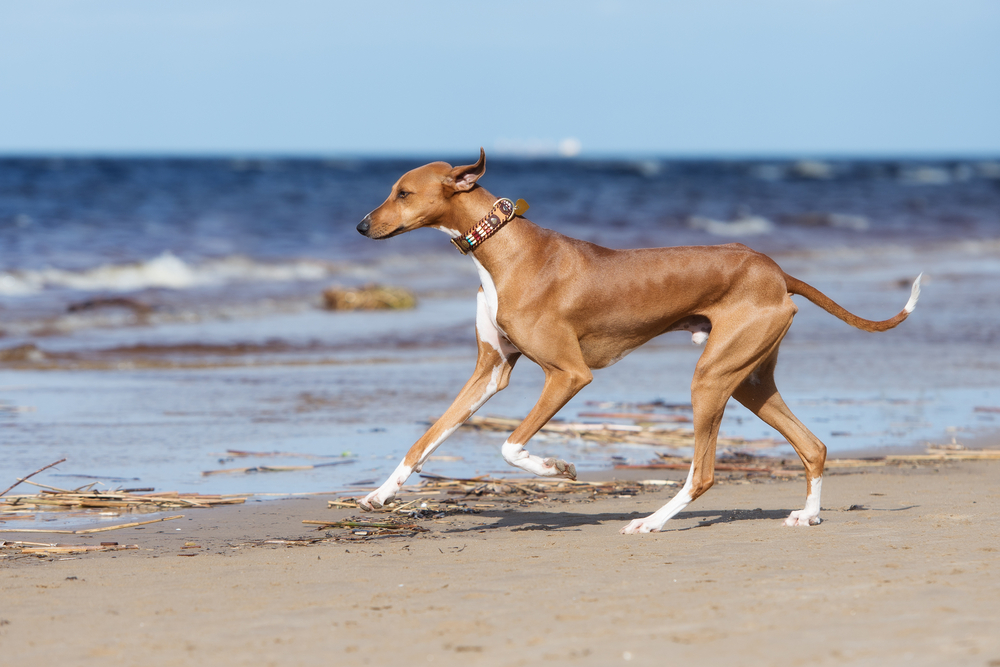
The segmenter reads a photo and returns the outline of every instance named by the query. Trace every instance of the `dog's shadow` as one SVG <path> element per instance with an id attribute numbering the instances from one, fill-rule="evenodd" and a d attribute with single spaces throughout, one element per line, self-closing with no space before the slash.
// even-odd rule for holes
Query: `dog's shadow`
<path id="1" fill-rule="evenodd" d="M 483 511 L 477 515 L 483 518 L 496 518 L 496 522 L 486 525 L 464 526 L 456 526 L 441 532 L 450 533 L 479 532 L 484 530 L 505 529 L 515 532 L 526 531 L 578 531 L 587 526 L 602 525 L 608 523 L 627 523 L 648 514 L 640 512 L 623 513 L 583 514 L 563 512 L 536 511 L 522 512 L 513 509 L 508 511 Z M 765 510 L 758 508 L 750 510 L 709 510 L 681 512 L 672 519 L 668 526 L 677 525 L 662 532 L 690 530 L 722 523 L 753 520 L 784 520 L 792 510 Z M 695 525 L 681 525 L 684 520 L 703 519 Z"/>

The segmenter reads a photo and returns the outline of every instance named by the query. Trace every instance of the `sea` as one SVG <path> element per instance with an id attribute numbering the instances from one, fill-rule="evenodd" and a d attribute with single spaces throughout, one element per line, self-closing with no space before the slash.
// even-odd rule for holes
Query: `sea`
<path id="1" fill-rule="evenodd" d="M 31 480 L 60 488 L 153 488 L 162 491 L 283 495 L 335 491 L 351 494 L 378 484 L 459 390 L 475 364 L 475 267 L 436 230 L 421 230 L 382 242 L 359 236 L 356 224 L 383 201 L 401 174 L 435 158 L 463 165 L 474 155 L 400 159 L 0 157 L 0 488 L 59 458 L 67 461 Z M 786 269 L 865 318 L 886 319 L 902 309 L 915 276 L 924 272 L 923 296 L 915 314 L 897 330 L 878 335 L 857 332 L 804 300 L 782 352 L 778 376 L 787 403 L 835 454 L 922 450 L 928 444 L 991 444 L 1000 419 L 1000 281 L 1000 159 L 767 159 L 528 159 L 490 158 L 481 184 L 495 195 L 529 202 L 529 220 L 571 236 L 618 248 L 739 242 L 771 255 Z M 700 349 L 680 332 L 661 337 L 597 376 L 558 416 L 571 421 L 617 421 L 605 415 L 664 407 L 682 414 Z M 504 433 L 460 429 L 424 470 L 445 476 L 513 475 L 499 455 Z M 613 465 L 647 463 L 665 450 L 539 435 L 531 451 L 574 461 L 581 470 L 613 472 Z M 369 285 L 401 286 L 416 294 L 417 308 L 402 311 L 343 312 L 323 308 L 323 289 Z M 536 401 L 544 376 L 529 360 L 520 361 L 510 387 L 490 401 L 479 413 L 521 419 Z M 794 456 L 777 434 L 733 403 L 721 428 L 725 436 L 777 440 L 770 453 Z"/>

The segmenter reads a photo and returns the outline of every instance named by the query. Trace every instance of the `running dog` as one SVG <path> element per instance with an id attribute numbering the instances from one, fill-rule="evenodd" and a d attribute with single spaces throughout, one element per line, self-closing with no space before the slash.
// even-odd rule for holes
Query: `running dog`
<path id="1" fill-rule="evenodd" d="M 620 250 L 608 249 L 540 227 L 523 217 L 526 203 L 496 198 L 477 183 L 486 171 L 483 150 L 474 165 L 453 167 L 440 161 L 407 172 L 393 186 L 387 200 L 358 223 L 358 232 L 371 239 L 384 239 L 424 227 L 440 230 L 475 263 L 482 285 L 477 297 L 478 360 L 473 374 L 450 407 L 411 448 L 386 482 L 358 502 L 369 511 L 391 501 L 412 472 L 418 472 L 435 449 L 493 395 L 507 386 L 514 365 L 522 355 L 541 366 L 546 377 L 539 401 L 502 446 L 502 457 L 511 465 L 540 476 L 576 479 L 574 464 L 529 454 L 525 447 L 528 440 L 592 379 L 592 369 L 606 368 L 651 339 L 669 331 L 689 331 L 695 344 L 707 344 L 695 369 L 691 390 L 696 451 L 683 488 L 661 509 L 620 529 L 623 534 L 654 532 L 713 485 L 719 426 L 729 397 L 735 398 L 789 441 L 805 466 L 807 493 L 804 509 L 793 511 L 784 523 L 788 526 L 818 525 L 826 446 L 790 412 L 773 381 L 778 349 L 798 309 L 790 297 L 798 294 L 850 325 L 872 333 L 897 327 L 915 308 L 920 292 L 920 276 L 915 280 L 906 307 L 891 319 L 873 322 L 853 315 L 816 289 L 782 271 L 772 259 L 741 244 Z"/>

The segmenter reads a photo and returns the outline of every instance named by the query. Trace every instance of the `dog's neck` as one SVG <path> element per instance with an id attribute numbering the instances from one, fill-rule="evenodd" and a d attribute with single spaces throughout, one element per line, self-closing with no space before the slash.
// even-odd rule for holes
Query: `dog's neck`
<path id="1" fill-rule="evenodd" d="M 466 237 L 477 224 L 491 213 L 497 198 L 482 187 L 478 186 L 469 192 L 455 195 L 454 205 L 450 208 L 447 216 L 442 218 L 434 227 L 447 234 L 453 239 Z M 517 237 L 522 236 L 528 226 L 535 227 L 522 218 L 515 216 L 491 237 L 467 252 L 480 263 L 490 268 L 491 273 L 499 269 L 501 264 L 511 257 L 511 250 L 518 245 Z"/>
<path id="2" fill-rule="evenodd" d="M 497 198 L 477 184 L 470 192 L 454 193 L 446 213 L 434 226 L 452 237 L 467 235 L 476 224 L 490 212 Z"/>

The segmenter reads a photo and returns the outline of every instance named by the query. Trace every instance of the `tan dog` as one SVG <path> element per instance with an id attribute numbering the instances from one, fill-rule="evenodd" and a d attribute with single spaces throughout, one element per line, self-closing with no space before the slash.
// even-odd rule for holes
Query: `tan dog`
<path id="1" fill-rule="evenodd" d="M 544 388 L 536 405 L 501 447 L 507 463 L 540 476 L 576 478 L 573 464 L 530 455 L 524 447 L 528 440 L 592 379 L 591 370 L 610 366 L 650 339 L 670 331 L 689 330 L 695 343 L 707 342 L 691 382 L 696 452 L 682 491 L 661 509 L 622 528 L 622 534 L 658 531 L 671 518 L 713 485 L 717 435 L 725 407 L 731 395 L 786 438 L 801 458 L 806 470 L 807 497 L 804 509 L 792 512 L 784 525 L 818 525 L 826 447 L 789 410 L 776 389 L 773 375 L 779 346 L 798 309 L 789 297 L 799 294 L 856 328 L 880 332 L 897 326 L 914 310 L 919 294 L 919 276 L 904 309 L 892 319 L 876 322 L 856 317 L 812 287 L 784 273 L 773 260 L 742 245 L 613 250 L 561 235 L 514 214 L 511 201 L 499 200 L 476 183 L 486 170 L 483 151 L 475 165 L 453 167 L 440 161 L 409 171 L 395 183 L 387 200 L 359 223 L 358 232 L 378 240 L 428 226 L 442 231 L 475 262 L 483 284 L 477 299 L 478 360 L 475 371 L 450 407 L 412 447 L 388 480 L 358 503 L 368 510 L 391 501 L 412 472 L 418 471 L 434 450 L 494 394 L 506 387 L 515 362 L 523 354 L 545 370 Z"/>

